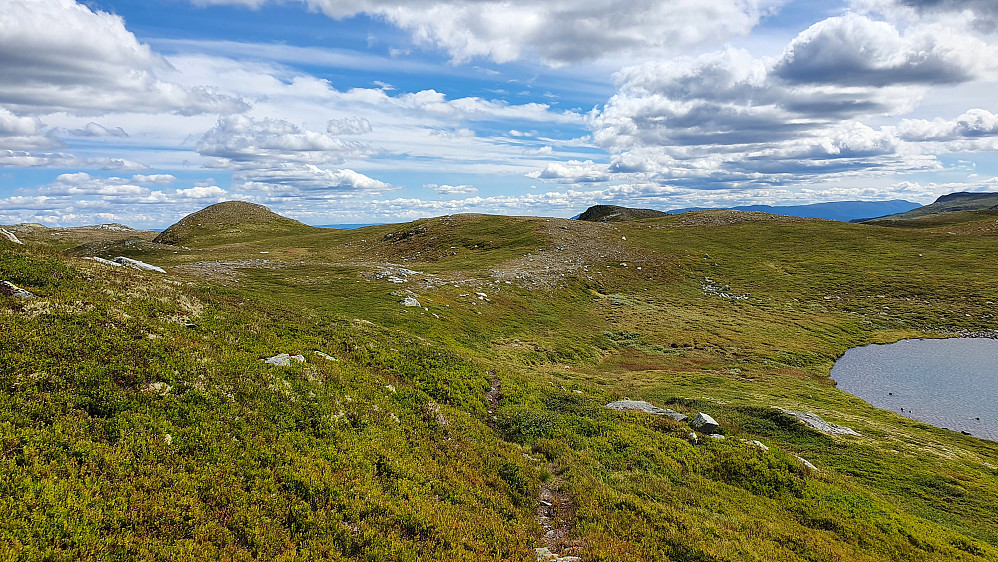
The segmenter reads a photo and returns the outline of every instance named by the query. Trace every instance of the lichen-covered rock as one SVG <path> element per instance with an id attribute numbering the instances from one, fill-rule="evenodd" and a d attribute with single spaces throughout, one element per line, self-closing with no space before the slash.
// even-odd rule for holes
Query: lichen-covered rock
<path id="1" fill-rule="evenodd" d="M 687 417 L 685 415 L 670 409 L 659 408 L 645 401 L 631 400 L 619 400 L 606 405 L 608 408 L 620 411 L 639 411 L 659 415 L 664 415 L 669 417 L 678 421 L 684 421 Z"/>
<path id="2" fill-rule="evenodd" d="M 418 300 L 413 297 L 409 296 L 398 303 L 407 307 L 420 307 L 421 305 Z"/>
<path id="3" fill-rule="evenodd" d="M 700 412 L 693 419 L 688 422 L 691 428 L 702 433 L 711 434 L 716 433 L 719 428 L 718 424 L 710 415 Z"/>
<path id="4" fill-rule="evenodd" d="M 277 366 L 291 366 L 291 361 L 295 361 L 305 363 L 307 359 L 302 355 L 292 355 L 285 353 L 277 355 L 263 360 L 265 363 Z"/>
<path id="5" fill-rule="evenodd" d="M 850 428 L 830 423 L 825 421 L 820 417 L 814 413 L 802 411 L 793 411 L 780 408 L 776 408 L 780 411 L 797 419 L 806 425 L 823 433 L 834 435 L 845 435 L 861 436 L 863 435 Z"/>

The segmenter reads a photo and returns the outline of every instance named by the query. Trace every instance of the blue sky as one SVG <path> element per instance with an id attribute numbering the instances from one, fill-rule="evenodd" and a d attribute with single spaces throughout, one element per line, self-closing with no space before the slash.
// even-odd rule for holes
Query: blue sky
<path id="1" fill-rule="evenodd" d="M 953 191 L 998 191 L 998 9 L 991 0 L 590 0 L 406 0 L 0 0 L 0 223 L 39 222 L 53 226 L 117 222 L 155 229 L 214 202 L 236 199 L 257 202 L 309 223 L 392 222 L 459 212 L 571 217 L 595 202 L 655 208 L 899 199 L 924 202 Z"/>

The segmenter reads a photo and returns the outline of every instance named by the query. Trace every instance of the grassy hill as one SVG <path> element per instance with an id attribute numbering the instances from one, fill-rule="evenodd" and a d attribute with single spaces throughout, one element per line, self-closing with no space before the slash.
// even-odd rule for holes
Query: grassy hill
<path id="1" fill-rule="evenodd" d="M 890 228 L 731 211 L 702 211 L 631 222 L 604 223 L 541 218 L 458 215 L 344 231 L 306 227 L 285 219 L 250 227 L 241 204 L 234 221 L 187 217 L 176 244 L 122 245 L 125 254 L 165 268 L 166 275 L 103 265 L 64 254 L 65 245 L 37 234 L 20 247 L 0 241 L 0 278 L 39 295 L 35 300 L 0 296 L 0 464 L 0 559 L 537 560 L 536 547 L 589 560 L 998 560 L 998 445 L 885 412 L 837 389 L 827 376 L 835 359 L 855 345 L 993 330 L 998 270 L 984 218 L 923 228 Z M 710 413 L 726 438 L 689 440 L 690 427 L 668 418 L 604 407 L 621 398 L 640 399 L 687 414 Z M 772 407 L 815 413 L 861 436 L 824 435 Z M 261 360 L 281 353 L 301 354 L 306 361 L 276 367 Z"/>
<path id="2" fill-rule="evenodd" d="M 162 244 L 192 246 L 208 243 L 207 239 L 217 242 L 220 237 L 228 241 L 239 241 L 255 239 L 261 237 L 273 237 L 306 232 L 313 228 L 298 221 L 281 216 L 261 205 L 239 201 L 231 201 L 215 204 L 185 217 L 165 230 L 154 238 L 153 242 Z"/>
<path id="3" fill-rule="evenodd" d="M 977 193 L 959 192 L 941 196 L 933 203 L 909 211 L 866 220 L 862 222 L 891 226 L 894 221 L 903 221 L 945 213 L 968 211 L 998 211 L 998 193 Z"/>

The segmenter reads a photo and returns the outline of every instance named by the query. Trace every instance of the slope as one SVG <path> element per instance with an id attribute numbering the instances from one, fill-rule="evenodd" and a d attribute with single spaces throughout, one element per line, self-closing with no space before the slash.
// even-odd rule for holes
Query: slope
<path id="1" fill-rule="evenodd" d="M 65 257 L 38 241 L 25 247 L 0 244 L 0 277 L 40 295 L 36 300 L 0 299 L 0 338 L 7 368 L 0 372 L 0 440 L 6 477 L 0 500 L 0 558 L 96 558 L 105 551 L 124 558 L 533 560 L 542 544 L 587 560 L 771 560 L 998 559 L 998 444 L 939 429 L 873 407 L 836 389 L 827 376 L 834 359 L 852 345 L 993 330 L 997 271 L 990 238 L 726 211 L 704 211 L 635 222 L 606 223 L 466 215 L 344 231 L 312 229 L 299 236 L 273 236 L 263 230 L 232 243 L 216 232 L 188 252 L 162 254 L 168 275 L 122 270 Z M 689 439 L 690 427 L 670 419 L 604 407 L 619 398 L 641 399 L 691 415 L 704 411 L 716 418 L 726 439 Z M 824 435 L 771 407 L 810 411 L 864 436 Z M 277 353 L 302 354 L 306 361 L 279 368 L 260 361 Z M 546 543 L 540 508 L 563 537 Z M 215 277 L 203 274 L 215 262 L 229 274 Z"/>

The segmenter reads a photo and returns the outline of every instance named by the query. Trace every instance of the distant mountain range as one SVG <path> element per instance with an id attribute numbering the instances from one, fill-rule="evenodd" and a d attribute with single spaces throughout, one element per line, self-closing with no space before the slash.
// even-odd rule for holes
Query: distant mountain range
<path id="1" fill-rule="evenodd" d="M 904 200 L 891 200 L 887 201 L 846 201 L 787 206 L 754 205 L 729 207 L 733 210 L 762 212 L 790 216 L 826 219 L 847 222 L 906 212 L 919 208 L 919 204 Z M 595 222 L 611 222 L 635 220 L 708 209 L 708 207 L 698 207 L 661 211 L 649 209 L 636 209 L 612 205 L 595 205 L 573 218 Z"/>

